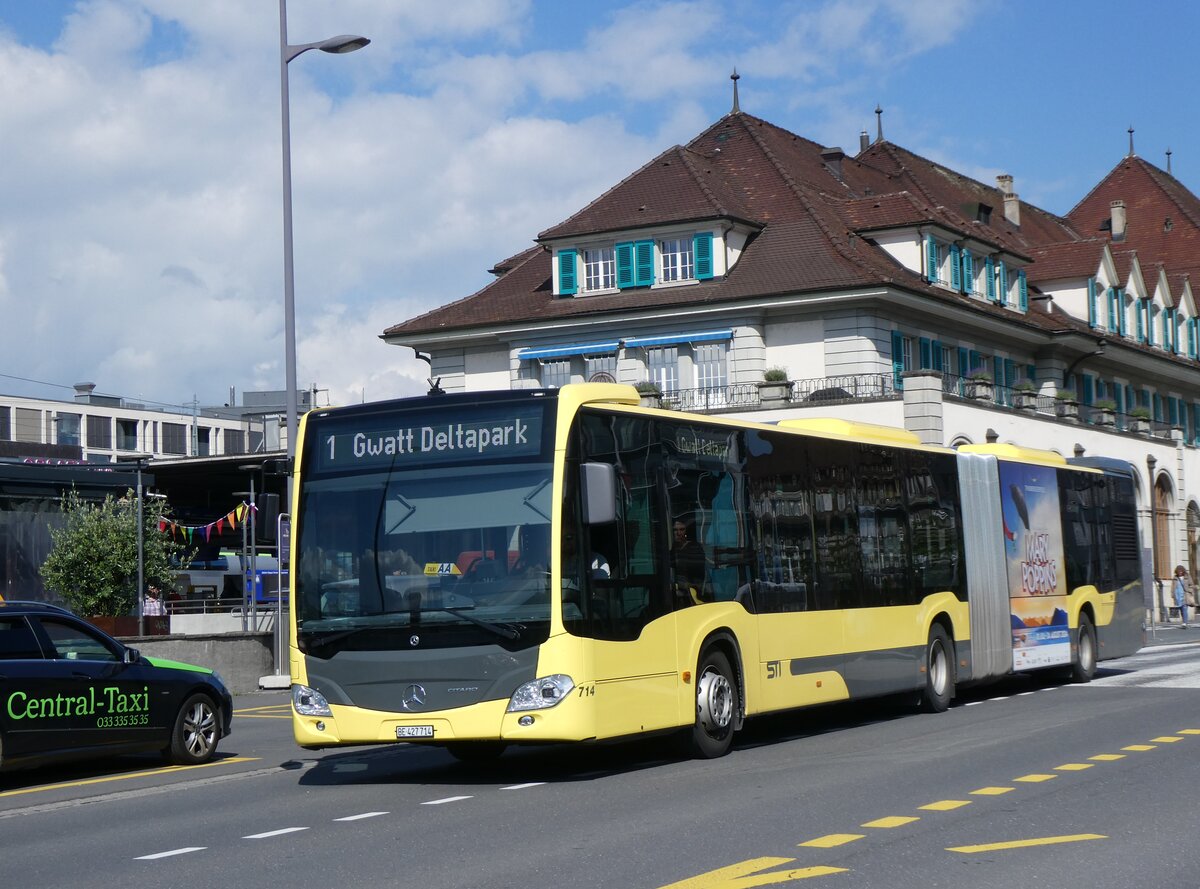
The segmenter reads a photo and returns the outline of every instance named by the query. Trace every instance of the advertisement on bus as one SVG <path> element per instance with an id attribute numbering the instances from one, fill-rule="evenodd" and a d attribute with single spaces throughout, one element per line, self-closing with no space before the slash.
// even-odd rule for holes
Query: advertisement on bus
<path id="1" fill-rule="evenodd" d="M 1070 663 L 1071 657 L 1066 595 L 1067 591 L 1057 477 L 1055 468 L 1001 461 L 999 467 L 1003 524 L 1011 613 L 1014 671 Z"/>

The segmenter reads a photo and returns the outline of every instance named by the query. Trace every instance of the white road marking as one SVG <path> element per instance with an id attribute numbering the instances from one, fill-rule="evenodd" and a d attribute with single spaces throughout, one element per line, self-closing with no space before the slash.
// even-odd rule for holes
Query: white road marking
<path id="1" fill-rule="evenodd" d="M 350 822 L 370 818 L 381 816 L 389 814 L 388 812 L 376 811 L 378 812 L 368 812 L 360 814 L 333 819 L 336 822 Z"/>
<path id="2" fill-rule="evenodd" d="M 518 790 L 530 788 L 538 786 L 542 786 L 547 782 L 530 782 L 499 788 L 502 790 Z"/>
<path id="3" fill-rule="evenodd" d="M 290 827 L 242 837 L 242 839 L 262 839 L 269 838 L 301 831 L 308 830 L 308 827 Z"/>
<path id="4" fill-rule="evenodd" d="M 208 847 L 184 847 L 173 850 L 137 857 L 133 860 L 155 860 L 200 851 L 202 851 Z"/>
<path id="5" fill-rule="evenodd" d="M 437 805 L 470 799 L 472 796 L 454 796 L 436 800 L 423 802 L 422 805 Z"/>

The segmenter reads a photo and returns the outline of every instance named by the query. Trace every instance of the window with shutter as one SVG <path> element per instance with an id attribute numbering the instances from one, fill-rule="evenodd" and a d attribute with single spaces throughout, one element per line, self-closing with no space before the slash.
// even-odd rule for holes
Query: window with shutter
<path id="1" fill-rule="evenodd" d="M 893 380 L 894 386 L 898 389 L 902 389 L 902 374 L 905 369 L 904 362 L 904 336 L 900 331 L 892 330 L 891 335 L 892 361 L 893 367 Z"/>
<path id="2" fill-rule="evenodd" d="M 950 285 L 954 291 L 959 291 L 963 290 L 962 281 L 961 269 L 960 248 L 956 245 L 951 245 L 950 250 Z"/>
<path id="3" fill-rule="evenodd" d="M 970 250 L 963 249 L 961 262 L 962 270 L 962 292 L 969 294 L 977 294 L 978 290 L 975 281 L 974 260 Z"/>
<path id="4" fill-rule="evenodd" d="M 937 243 L 931 234 L 926 237 L 926 274 L 927 280 L 931 283 L 938 283 L 938 254 Z"/>
<path id="5" fill-rule="evenodd" d="M 1025 270 L 1018 270 L 1018 301 L 1019 309 L 1024 312 L 1028 312 L 1029 303 L 1027 277 Z"/>
<path id="6" fill-rule="evenodd" d="M 995 275 L 995 263 L 991 256 L 986 258 L 985 269 L 986 298 L 990 301 L 996 301 L 997 297 Z"/>
<path id="7" fill-rule="evenodd" d="M 695 235 L 694 240 L 695 275 L 698 280 L 707 280 L 712 278 L 714 274 L 713 267 L 713 236 L 711 232 L 702 232 Z"/>
<path id="8" fill-rule="evenodd" d="M 634 245 L 631 241 L 623 243 L 618 243 L 615 247 L 617 283 L 618 288 L 627 288 L 635 286 L 634 265 Z"/>
<path id="9" fill-rule="evenodd" d="M 930 369 L 932 366 L 932 344 L 930 339 L 923 337 L 919 339 L 919 369 Z"/>
<path id="10" fill-rule="evenodd" d="M 577 281 L 576 264 L 577 250 L 572 249 L 568 250 L 559 250 L 558 255 L 559 285 L 558 290 L 560 296 L 567 296 L 575 294 L 577 290 Z"/>
<path id="11" fill-rule="evenodd" d="M 654 282 L 654 241 L 639 241 L 634 244 L 635 286 L 651 286 Z"/>
<path id="12" fill-rule="evenodd" d="M 1096 282 L 1094 277 L 1088 279 L 1087 285 L 1088 303 L 1087 309 L 1088 313 L 1088 323 L 1090 327 L 1096 327 L 1098 323 Z"/>

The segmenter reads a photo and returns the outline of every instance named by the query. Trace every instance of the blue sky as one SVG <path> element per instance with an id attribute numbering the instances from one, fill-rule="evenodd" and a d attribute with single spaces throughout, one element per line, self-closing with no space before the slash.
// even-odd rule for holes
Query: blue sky
<path id="1" fill-rule="evenodd" d="M 299 382 L 322 390 L 320 403 L 379 399 L 423 392 L 426 367 L 405 350 L 377 340 L 387 326 L 476 291 L 491 279 L 485 272 L 670 145 L 686 142 L 730 109 L 732 68 L 737 67 L 742 109 L 818 142 L 856 152 L 860 130 L 875 134 L 875 103 L 881 104 L 886 138 L 988 183 L 1009 172 L 1022 199 L 1064 214 L 1126 154 L 1132 124 L 1137 154 L 1164 168 L 1170 146 L 1173 173 L 1193 190 L 1200 188 L 1200 140 L 1191 59 L 1200 23 L 1200 3 L 1151 0 L 1133 6 L 1113 0 L 821 0 L 573 3 L 556 0 L 460 0 L 439 4 L 401 0 L 290 0 L 288 11 L 290 43 L 358 32 L 374 42 L 353 55 L 304 54 L 290 65 Z M 70 399 L 72 383 L 89 380 L 102 392 L 166 404 L 221 403 L 235 390 L 283 388 L 278 5 L 265 0 L 0 0 L 0 317 L 4 318 L 0 392 Z"/>

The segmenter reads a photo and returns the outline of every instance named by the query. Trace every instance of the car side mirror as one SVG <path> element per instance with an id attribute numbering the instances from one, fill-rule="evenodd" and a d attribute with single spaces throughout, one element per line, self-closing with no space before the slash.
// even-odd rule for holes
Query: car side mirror
<path id="1" fill-rule="evenodd" d="M 615 466 L 605 463 L 583 463 L 580 468 L 581 472 L 581 485 L 584 522 L 589 525 L 606 524 L 617 520 L 616 480 Z"/>
<path id="2" fill-rule="evenodd" d="M 124 649 L 123 662 L 126 664 L 135 664 L 139 661 L 141 656 L 139 650 L 135 648 L 127 648 Z"/>

